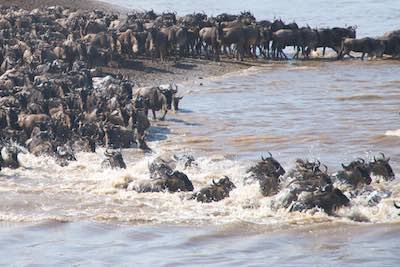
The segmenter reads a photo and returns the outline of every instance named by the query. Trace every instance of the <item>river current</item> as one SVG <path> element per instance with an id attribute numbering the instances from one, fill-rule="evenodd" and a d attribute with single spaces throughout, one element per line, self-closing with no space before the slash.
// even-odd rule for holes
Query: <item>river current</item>
<path id="1" fill-rule="evenodd" d="M 399 113 L 400 65 L 398 61 L 386 60 L 370 61 L 348 60 L 339 62 L 325 60 L 272 63 L 219 77 L 203 77 L 179 85 L 180 94 L 184 95 L 181 105 L 181 111 L 176 114 L 168 113 L 166 122 L 155 121 L 150 131 L 149 144 L 155 154 L 144 154 L 134 149 L 123 150 L 123 155 L 128 166 L 127 170 L 105 170 L 100 168 L 104 150 L 99 149 L 96 154 L 77 154 L 78 161 L 62 169 L 49 158 L 36 158 L 28 154 L 21 155 L 22 168 L 15 170 L 3 169 L 0 174 L 0 190 L 2 198 L 0 205 L 0 265 L 58 264 L 92 266 L 104 265 L 203 266 L 207 264 L 222 266 L 263 266 L 271 264 L 282 266 L 326 266 L 333 265 L 354 266 L 394 266 L 398 264 L 400 217 L 393 206 L 393 200 L 400 200 L 399 177 L 391 182 L 374 182 L 372 186 L 379 191 L 391 192 L 391 196 L 373 205 L 364 197 L 354 199 L 351 206 L 339 210 L 336 216 L 328 216 L 323 212 L 289 213 L 283 209 L 274 209 L 274 198 L 265 198 L 260 193 L 257 185 L 247 185 L 242 182 L 248 168 L 263 155 L 270 151 L 288 171 L 297 158 L 322 161 L 332 173 L 338 171 L 342 163 L 347 163 L 359 157 L 370 159 L 382 152 L 389 158 L 397 178 L 400 173 L 400 138 Z M 148 1 L 139 3 L 121 0 L 108 1 L 129 8 L 136 7 L 158 11 L 175 10 L 180 14 L 202 11 L 211 14 L 252 10 L 259 19 L 278 17 L 313 26 L 331 26 L 358 25 L 360 35 L 379 35 L 398 26 L 400 6 L 392 1 L 248 1 L 244 2 L 234 1 Z M 148 163 L 157 156 L 192 154 L 198 165 L 185 171 L 197 189 L 210 183 L 211 179 L 229 175 L 237 186 L 229 198 L 217 203 L 203 204 L 187 200 L 185 194 L 153 193 L 139 194 L 119 187 L 129 181 L 139 181 L 148 177 Z"/>

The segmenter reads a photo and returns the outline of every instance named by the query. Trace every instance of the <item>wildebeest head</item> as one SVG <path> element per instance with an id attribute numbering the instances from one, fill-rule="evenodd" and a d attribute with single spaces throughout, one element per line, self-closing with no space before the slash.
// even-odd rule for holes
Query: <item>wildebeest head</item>
<path id="1" fill-rule="evenodd" d="M 347 166 L 343 164 L 342 165 L 342 166 L 345 171 L 345 177 L 344 177 L 347 182 L 356 187 L 360 184 L 365 184 L 369 185 L 372 181 L 371 177 L 370 176 L 370 172 L 368 167 L 365 163 L 365 160 L 361 159 L 352 162 L 348 165 Z"/>
<path id="2" fill-rule="evenodd" d="M 110 151 L 107 149 L 104 154 L 106 156 L 106 160 L 102 163 L 104 163 L 103 166 L 107 163 L 112 169 L 117 168 L 119 168 L 126 169 L 126 165 L 123 159 L 122 154 L 120 151 Z"/>
<path id="3" fill-rule="evenodd" d="M 166 97 L 167 103 L 167 108 L 170 109 L 171 109 L 173 99 L 174 99 L 175 94 L 176 94 L 178 89 L 177 85 L 173 85 L 175 86 L 175 89 L 174 89 L 172 84 L 170 84 L 166 86 L 161 85 L 159 88 L 160 92 Z"/>
<path id="4" fill-rule="evenodd" d="M 179 110 L 179 104 L 180 100 L 184 99 L 183 98 L 183 96 L 179 97 L 175 96 L 173 99 L 173 107 L 175 111 Z"/>
<path id="5" fill-rule="evenodd" d="M 0 167 L 6 167 L 14 169 L 18 168 L 20 165 L 18 159 L 18 155 L 20 151 L 16 146 L 6 146 L 1 149 L 0 158 Z"/>
<path id="6" fill-rule="evenodd" d="M 230 177 L 225 176 L 225 177 L 221 179 L 217 182 L 216 183 L 213 179 L 213 185 L 218 187 L 223 188 L 224 191 L 229 192 L 236 188 L 236 187 L 233 182 L 228 178 Z"/>
<path id="7" fill-rule="evenodd" d="M 175 172 L 168 172 L 166 173 L 167 177 L 167 184 L 166 182 L 169 191 L 173 192 L 184 191 L 184 192 L 189 191 L 193 191 L 194 189 L 192 182 L 191 182 L 187 176 L 187 175 L 182 172 L 178 171 L 173 171 Z"/>
<path id="8" fill-rule="evenodd" d="M 153 179 L 162 179 L 168 177 L 167 173 L 172 174 L 173 172 L 172 168 L 169 166 L 167 162 L 160 158 L 156 158 L 148 167 L 150 172 L 150 178 Z"/>
<path id="9" fill-rule="evenodd" d="M 372 174 L 376 175 L 377 176 L 381 176 L 387 181 L 392 180 L 396 177 L 389 163 L 390 158 L 386 158 L 384 154 L 382 152 L 381 154 L 382 158 L 378 158 L 374 157 L 374 161 L 370 162 L 369 164 L 369 168 Z"/>
<path id="10" fill-rule="evenodd" d="M 347 26 L 348 34 L 348 38 L 356 38 L 356 31 L 357 27 L 355 26 L 349 26 L 348 28 Z"/>
<path id="11" fill-rule="evenodd" d="M 68 165 L 69 163 L 69 161 L 75 161 L 77 160 L 71 147 L 67 145 L 62 145 L 64 146 L 58 146 L 56 150 L 57 163 L 61 166 L 63 167 Z"/>
<path id="12" fill-rule="evenodd" d="M 328 173 L 328 169 L 326 165 L 323 165 L 324 169 L 323 172 L 320 168 L 321 166 L 321 162 L 317 160 L 318 161 L 313 162 L 301 160 L 302 159 L 296 159 L 296 170 L 297 174 L 296 181 L 302 186 L 304 190 L 314 190 L 318 188 L 322 190 L 329 185 L 333 184 L 332 183 L 331 179 Z"/>
<path id="13" fill-rule="evenodd" d="M 269 157 L 265 158 L 261 156 L 261 161 L 260 161 L 254 166 L 249 169 L 249 172 L 252 172 L 256 177 L 261 176 L 269 176 L 278 177 L 285 174 L 286 173 L 285 171 L 279 162 L 274 158 L 273 157 L 271 153 L 269 153 Z"/>

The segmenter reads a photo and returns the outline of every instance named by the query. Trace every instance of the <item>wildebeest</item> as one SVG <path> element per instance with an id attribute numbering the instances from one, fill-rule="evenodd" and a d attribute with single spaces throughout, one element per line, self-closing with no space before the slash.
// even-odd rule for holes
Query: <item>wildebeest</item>
<path id="1" fill-rule="evenodd" d="M 342 43 L 343 39 L 347 38 L 351 38 L 355 39 L 356 37 L 356 27 L 351 26 L 344 28 L 343 28 L 340 27 L 328 28 L 319 29 L 317 30 L 319 38 L 318 37 L 319 41 L 316 47 L 316 48 L 321 47 L 323 48 L 323 55 L 325 55 L 325 50 L 327 47 L 333 49 L 338 55 L 342 47 Z"/>
<path id="2" fill-rule="evenodd" d="M 285 174 L 285 170 L 283 168 L 277 160 L 273 158 L 271 153 L 269 153 L 270 156 L 266 158 L 261 157 L 261 161 L 259 161 L 256 165 L 249 168 L 248 172 L 251 178 L 256 180 L 259 182 L 260 186 L 261 193 L 265 196 L 269 196 L 273 195 L 277 193 L 279 189 L 280 177 Z"/>
<path id="3" fill-rule="evenodd" d="M 20 164 L 18 159 L 18 155 L 20 151 L 16 146 L 4 146 L 4 147 L 0 149 L 0 169 L 3 168 L 8 168 L 15 169 L 20 167 Z"/>
<path id="4" fill-rule="evenodd" d="M 106 147 L 115 148 L 131 148 L 136 142 L 135 138 L 134 133 L 133 131 L 121 126 L 114 125 L 110 124 L 112 125 L 106 125 L 104 128 L 105 137 L 105 141 Z"/>
<path id="5" fill-rule="evenodd" d="M 56 162 L 58 164 L 63 167 L 68 166 L 70 161 L 75 161 L 77 160 L 73 151 L 72 147 L 66 144 L 57 147 L 55 152 Z"/>
<path id="6" fill-rule="evenodd" d="M 160 59 L 162 63 L 163 62 L 167 60 L 168 52 L 168 33 L 157 28 L 153 28 L 149 30 L 146 41 L 146 47 L 149 52 L 150 52 L 152 60 L 154 60 L 158 55 Z"/>
<path id="7" fill-rule="evenodd" d="M 172 103 L 174 96 L 177 92 L 177 87 L 175 84 L 175 90 L 171 84 L 167 86 L 153 87 L 147 87 L 139 88 L 135 93 L 135 97 L 139 96 L 143 98 L 145 102 L 146 108 L 146 115 L 148 108 L 152 110 L 154 121 L 156 118 L 156 111 L 162 110 L 164 113 L 160 119 L 164 120 L 167 113 L 172 107 Z"/>
<path id="8" fill-rule="evenodd" d="M 122 153 L 119 151 L 112 151 L 106 150 L 104 154 L 106 158 L 106 159 L 103 160 L 101 164 L 102 168 L 106 168 L 117 169 L 119 168 L 124 169 L 127 167 L 122 156 Z"/>
<path id="9" fill-rule="evenodd" d="M 329 175 L 327 166 L 323 165 L 325 169 L 323 172 L 320 168 L 322 164 L 318 161 L 315 162 L 305 161 L 301 159 L 296 159 L 296 168 L 290 172 L 288 176 L 289 176 L 295 179 L 291 183 L 296 184 L 297 188 L 302 191 L 308 191 L 325 190 L 325 188 L 331 185 L 332 181 Z"/>
<path id="10" fill-rule="evenodd" d="M 199 202 L 206 202 L 204 203 L 216 202 L 220 201 L 225 198 L 229 197 L 229 192 L 236 188 L 234 184 L 229 178 L 225 176 L 225 177 L 216 182 L 213 180 L 213 184 L 208 186 L 193 194 L 192 199 L 196 199 Z"/>
<path id="11" fill-rule="evenodd" d="M 393 35 L 389 36 L 379 37 L 378 40 L 382 41 L 385 47 L 384 53 L 385 55 L 389 55 L 395 58 L 399 58 L 400 56 L 400 35 Z"/>
<path id="12" fill-rule="evenodd" d="M 246 42 L 249 41 L 250 43 L 250 37 L 247 41 L 246 36 L 246 32 L 249 36 L 251 32 L 251 28 L 246 27 L 246 31 L 242 26 L 233 26 L 235 27 L 225 28 L 223 29 L 223 33 L 220 38 L 221 38 L 221 44 L 225 46 L 230 47 L 231 45 L 235 45 L 236 53 L 236 59 L 242 61 L 244 57 Z"/>
<path id="13" fill-rule="evenodd" d="M 172 164 L 172 159 L 166 159 L 162 157 L 158 157 L 152 161 L 149 165 L 150 178 L 155 180 L 156 179 L 163 179 L 167 177 L 165 173 L 172 173 L 173 171 L 174 166 Z"/>
<path id="14" fill-rule="evenodd" d="M 51 119 L 48 115 L 44 114 L 20 114 L 18 118 L 18 123 L 20 128 L 24 129 L 28 136 L 30 135 L 34 127 L 38 127 L 43 128 L 51 124 Z"/>
<path id="15" fill-rule="evenodd" d="M 332 215 L 335 210 L 350 203 L 350 200 L 345 196 L 341 190 L 332 186 L 325 191 L 309 192 L 303 192 L 303 194 L 300 194 L 299 199 L 295 202 L 294 202 L 290 208 L 290 211 L 300 211 L 314 208 L 318 207 L 325 211 L 328 215 Z"/>
<path id="16" fill-rule="evenodd" d="M 218 25 L 213 27 L 206 27 L 202 28 L 199 32 L 199 37 L 201 41 L 199 49 L 200 48 L 201 49 L 203 43 L 205 43 L 205 48 L 206 54 L 208 57 L 208 53 L 209 47 L 212 49 L 214 56 L 214 60 L 219 62 L 220 58 L 220 49 L 223 38 L 224 33 L 223 32 L 223 28 L 221 24 Z"/>
<path id="17" fill-rule="evenodd" d="M 293 58 L 297 58 L 299 54 L 300 50 L 301 47 L 303 43 L 302 36 L 299 30 L 283 29 L 282 29 L 273 33 L 272 38 L 273 42 L 272 43 L 272 49 L 273 57 L 276 58 L 282 57 L 287 58 L 286 54 L 282 51 L 287 47 L 285 46 L 292 46 L 298 49 L 297 50 L 297 51 Z"/>
<path id="18" fill-rule="evenodd" d="M 343 164 L 342 165 L 342 166 L 344 170 L 343 171 L 339 171 L 336 176 L 340 180 L 351 185 L 355 188 L 356 188 L 363 185 L 369 185 L 372 181 L 371 177 L 370 176 L 370 172 L 368 167 L 365 163 L 365 160 L 361 159 L 352 162 L 348 165 L 347 166 Z"/>
<path id="19" fill-rule="evenodd" d="M 338 59 L 342 59 L 345 55 L 349 55 L 351 58 L 350 52 L 358 52 L 362 53 L 361 59 L 363 60 L 366 53 L 370 58 L 377 57 L 382 57 L 385 51 L 385 46 L 383 41 L 381 40 L 368 37 L 364 38 L 358 39 L 348 38 L 347 38 L 343 40 L 342 47 L 338 55 Z"/>
<path id="20" fill-rule="evenodd" d="M 174 111 L 178 111 L 179 109 L 179 104 L 180 102 L 183 98 L 183 96 L 177 97 L 178 96 L 174 96 L 173 101 L 173 109 Z"/>
<path id="21" fill-rule="evenodd" d="M 390 159 L 391 158 L 386 158 L 384 154 L 382 152 L 381 154 L 381 158 L 378 158 L 374 157 L 374 160 L 369 163 L 368 166 L 371 173 L 376 176 L 381 176 L 384 180 L 389 181 L 394 179 L 395 175 L 392 168 L 389 163 Z"/>
<path id="22" fill-rule="evenodd" d="M 177 171 L 171 172 L 166 172 L 164 177 L 156 179 L 150 179 L 146 181 L 142 181 L 133 187 L 133 190 L 141 193 L 156 192 L 161 192 L 165 191 L 173 193 L 176 192 L 184 192 L 193 191 L 193 185 L 187 176 L 183 172 Z"/>

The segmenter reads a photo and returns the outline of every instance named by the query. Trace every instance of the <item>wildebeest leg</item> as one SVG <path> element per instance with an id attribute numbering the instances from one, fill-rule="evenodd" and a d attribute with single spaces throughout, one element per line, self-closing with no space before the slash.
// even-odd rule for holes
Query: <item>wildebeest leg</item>
<path id="1" fill-rule="evenodd" d="M 323 56 L 325 56 L 326 47 L 324 45 L 323 50 Z"/>
<path id="2" fill-rule="evenodd" d="M 297 47 L 297 50 L 293 58 L 296 59 L 300 58 L 299 57 L 300 49 L 301 48 Z"/>
<path id="3" fill-rule="evenodd" d="M 280 56 L 284 55 L 283 56 L 287 61 L 288 57 L 287 56 L 283 51 L 284 48 L 279 48 L 279 53 L 282 55 Z"/>
<path id="4" fill-rule="evenodd" d="M 167 110 L 164 110 L 164 112 L 163 116 L 159 119 L 163 121 L 163 119 L 164 121 L 167 113 Z"/>
<path id="5" fill-rule="evenodd" d="M 268 57 L 264 50 L 262 48 L 260 44 L 258 47 L 261 55 L 265 58 L 263 59 L 267 59 Z"/>
<path id="6" fill-rule="evenodd" d="M 150 149 L 145 141 L 144 134 L 143 132 L 138 133 L 138 138 L 139 148 L 143 150 L 151 151 L 151 149 Z"/>
<path id="7" fill-rule="evenodd" d="M 209 52 L 209 47 L 206 43 L 206 45 L 203 45 L 203 48 L 205 52 L 206 59 L 210 59 Z"/>
<path id="8" fill-rule="evenodd" d="M 215 61 L 218 62 L 220 61 L 220 52 L 221 48 L 218 44 L 214 44 L 213 46 L 214 54 Z"/>
<path id="9" fill-rule="evenodd" d="M 365 52 L 362 52 L 361 60 L 364 60 Z"/>
<path id="10" fill-rule="evenodd" d="M 156 120 L 156 115 L 155 110 L 152 109 L 153 117 L 154 120 Z"/>

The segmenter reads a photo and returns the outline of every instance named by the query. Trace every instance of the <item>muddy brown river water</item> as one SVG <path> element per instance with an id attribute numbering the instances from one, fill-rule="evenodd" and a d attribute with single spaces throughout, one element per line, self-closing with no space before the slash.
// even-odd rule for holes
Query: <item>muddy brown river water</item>
<path id="1" fill-rule="evenodd" d="M 104 170 L 100 168 L 103 150 L 99 150 L 96 154 L 78 154 L 78 161 L 64 168 L 57 166 L 51 159 L 34 157 L 27 154 L 21 155 L 23 168 L 15 170 L 2 170 L 0 176 L 0 256 L 0 265 L 10 266 L 43 265 L 71 265 L 94 266 L 104 265 L 185 266 L 263 266 L 272 264 L 279 266 L 397 266 L 400 259 L 400 217 L 392 204 L 394 200 L 400 200 L 399 176 L 400 172 L 400 118 L 399 113 L 400 93 L 400 62 L 389 60 L 369 61 L 349 60 L 337 62 L 325 59 L 305 62 L 294 61 L 274 63 L 215 78 L 204 78 L 179 85 L 184 96 L 180 113 L 168 114 L 166 122 L 155 122 L 151 130 L 149 144 L 155 153 L 151 155 L 144 155 L 133 149 L 122 151 L 128 166 L 127 170 Z M 371 185 L 377 190 L 390 192 L 391 196 L 372 206 L 364 197 L 354 199 L 350 207 L 342 208 L 334 218 L 323 213 L 289 213 L 285 210 L 272 208 L 274 199 L 261 197 L 257 185 L 244 185 L 242 181 L 248 167 L 268 151 L 274 155 L 286 169 L 290 169 L 297 158 L 317 159 L 326 164 L 331 172 L 339 170 L 341 163 L 346 163 L 358 157 L 371 158 L 381 152 L 389 156 L 397 178 L 391 182 Z M 207 7 L 202 7 L 189 1 L 160 1 L 142 2 L 140 7 L 161 10 L 173 9 L 181 13 L 203 10 L 209 13 L 232 12 L 244 9 L 255 10 L 258 17 L 280 16 L 288 19 L 297 18 L 301 24 L 341 26 L 345 23 L 359 25 L 361 35 L 378 35 L 399 25 L 400 5 L 391 1 L 306 1 L 282 1 L 278 4 L 268 0 L 259 8 L 259 1 L 246 1 L 246 5 L 236 1 L 202 1 Z M 193 181 L 195 189 L 208 184 L 212 178 L 228 175 L 238 185 L 230 197 L 218 203 L 204 204 L 186 200 L 184 194 L 155 193 L 141 194 L 116 188 L 117 184 L 129 178 L 137 182 L 148 177 L 147 163 L 159 155 L 173 153 L 179 155 L 188 153 L 196 156 L 198 166 L 185 171 Z M 132 8 L 134 3 L 122 0 L 109 1 Z"/>

